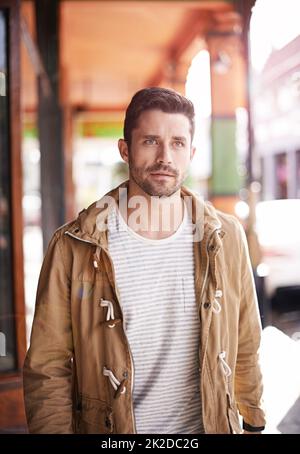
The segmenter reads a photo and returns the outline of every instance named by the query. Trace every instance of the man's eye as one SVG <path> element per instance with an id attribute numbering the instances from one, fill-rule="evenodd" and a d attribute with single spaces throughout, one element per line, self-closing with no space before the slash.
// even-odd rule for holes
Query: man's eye
<path id="1" fill-rule="evenodd" d="M 177 147 L 184 147 L 185 143 L 184 145 L 184 142 L 180 141 L 175 141 L 176 148 Z"/>
<path id="2" fill-rule="evenodd" d="M 155 139 L 146 139 L 144 142 L 144 144 L 149 145 L 153 145 L 157 144 L 157 140 Z"/>

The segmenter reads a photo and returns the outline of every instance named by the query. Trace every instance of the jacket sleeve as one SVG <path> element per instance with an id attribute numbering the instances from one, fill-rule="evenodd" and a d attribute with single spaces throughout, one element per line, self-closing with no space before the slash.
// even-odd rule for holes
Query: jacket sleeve
<path id="1" fill-rule="evenodd" d="M 23 371 L 25 410 L 30 433 L 72 433 L 72 367 L 73 347 L 71 323 L 70 298 L 70 280 L 67 274 L 64 258 L 61 234 L 57 232 L 53 237 L 48 247 L 39 278 L 34 318 L 30 342 L 30 346 L 25 359 Z"/>
<path id="2" fill-rule="evenodd" d="M 240 414 L 242 415 L 244 422 L 244 428 L 256 430 L 263 430 L 265 423 L 265 416 L 262 407 L 262 395 L 263 389 L 262 380 L 262 376 L 259 363 L 259 350 L 261 339 L 261 325 L 254 280 L 249 255 L 246 237 L 242 227 L 239 223 L 239 237 L 241 262 L 240 289 L 239 337 L 237 359 L 235 374 L 235 395 Z"/>

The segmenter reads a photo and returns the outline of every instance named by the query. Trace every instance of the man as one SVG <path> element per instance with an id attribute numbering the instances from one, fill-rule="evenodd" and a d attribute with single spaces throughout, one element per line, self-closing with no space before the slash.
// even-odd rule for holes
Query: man
<path id="1" fill-rule="evenodd" d="M 127 108 L 124 127 L 124 139 L 119 140 L 120 155 L 129 165 L 129 180 L 80 213 L 76 220 L 62 227 L 55 233 L 47 251 L 40 276 L 30 348 L 24 364 L 24 393 L 29 432 L 37 433 L 241 433 L 238 411 L 243 418 L 244 433 L 260 433 L 265 423 L 261 405 L 262 383 L 258 360 L 260 326 L 257 304 L 244 233 L 235 218 L 217 211 L 198 196 L 182 186 L 195 151 L 192 145 L 194 130 L 194 110 L 191 102 L 171 89 L 147 88 L 136 93 Z"/>

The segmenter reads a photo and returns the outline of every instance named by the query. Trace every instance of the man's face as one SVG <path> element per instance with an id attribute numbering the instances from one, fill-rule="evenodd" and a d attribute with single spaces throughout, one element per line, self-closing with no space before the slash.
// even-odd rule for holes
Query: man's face
<path id="1" fill-rule="evenodd" d="M 195 150 L 191 145 L 191 128 L 189 120 L 184 114 L 176 113 L 166 113 L 159 110 L 149 110 L 142 113 L 139 118 L 137 126 L 132 132 L 130 151 L 125 141 L 119 140 L 119 147 L 122 158 L 129 164 L 129 168 L 130 178 L 146 193 L 153 196 L 170 196 L 180 188 L 187 175 L 190 162 L 193 157 Z"/>

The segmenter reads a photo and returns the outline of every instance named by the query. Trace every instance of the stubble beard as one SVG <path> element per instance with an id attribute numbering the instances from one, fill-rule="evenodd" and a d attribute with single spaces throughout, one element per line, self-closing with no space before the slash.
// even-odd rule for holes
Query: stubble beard
<path id="1" fill-rule="evenodd" d="M 181 186 L 183 182 L 186 177 L 186 173 L 180 176 L 178 171 L 171 177 L 170 182 L 164 181 L 151 181 L 150 172 L 165 171 L 169 171 L 166 166 L 161 166 L 158 168 L 152 165 L 151 169 L 144 169 L 136 168 L 130 161 L 129 166 L 130 178 L 147 194 L 151 196 L 159 197 L 169 197 L 173 195 Z"/>

